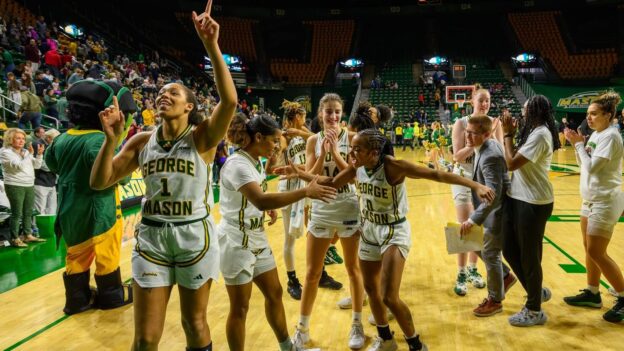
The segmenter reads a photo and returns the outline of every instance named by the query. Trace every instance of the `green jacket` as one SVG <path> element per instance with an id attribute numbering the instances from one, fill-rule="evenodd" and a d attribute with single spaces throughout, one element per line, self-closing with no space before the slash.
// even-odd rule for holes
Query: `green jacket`
<path id="1" fill-rule="evenodd" d="M 117 184 L 101 191 L 91 189 L 89 182 L 92 167 L 105 137 L 103 132 L 95 130 L 83 130 L 71 129 L 56 138 L 46 150 L 44 157 L 46 163 L 50 170 L 58 175 L 58 206 L 56 227 L 58 235 L 62 235 L 66 242 L 68 247 L 74 246 L 104 233 L 114 226 L 115 222 L 121 218 L 121 208 L 118 198 Z"/>

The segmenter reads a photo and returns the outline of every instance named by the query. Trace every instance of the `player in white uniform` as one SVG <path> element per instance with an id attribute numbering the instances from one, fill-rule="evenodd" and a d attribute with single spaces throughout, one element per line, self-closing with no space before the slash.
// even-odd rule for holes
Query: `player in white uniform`
<path id="1" fill-rule="evenodd" d="M 280 146 L 280 152 L 270 159 L 267 168 L 271 173 L 273 166 L 284 166 L 286 162 L 305 168 L 305 156 L 306 140 L 313 134 L 305 128 L 306 109 L 300 103 L 284 100 L 281 106 L 284 110 L 283 129 Z M 307 198 L 282 208 L 282 216 L 284 228 L 284 237 L 283 256 L 288 280 L 287 291 L 291 297 L 297 300 L 301 300 L 302 287 L 296 275 L 295 264 L 295 240 L 303 235 L 307 221 L 308 198 Z M 278 191 L 282 192 L 300 189 L 305 186 L 305 182 L 298 179 L 280 179 L 278 186 Z"/>
<path id="2" fill-rule="evenodd" d="M 340 188 L 336 199 L 328 204 L 313 200 L 307 238 L 306 259 L 307 268 L 300 309 L 300 315 L 294 338 L 297 345 L 302 347 L 310 341 L 309 321 L 323 271 L 323 262 L 333 236 L 338 234 L 342 245 L 345 265 L 349 277 L 353 307 L 353 322 L 349 337 L 349 347 L 359 349 L 364 345 L 365 339 L 361 318 L 363 295 L 362 277 L 357 258 L 357 253 L 360 230 L 360 221 L 357 197 L 354 184 L 346 184 Z M 333 176 L 349 166 L 346 161 L 349 150 L 349 133 L 338 125 L 342 116 L 343 100 L 336 94 L 331 93 L 324 95 L 319 104 L 320 114 L 323 125 L 323 131 L 310 137 L 307 142 L 306 151 L 306 168 L 308 172 L 318 175 Z"/>
<path id="3" fill-rule="evenodd" d="M 465 116 L 457 120 L 452 128 L 453 160 L 455 164 L 453 173 L 472 180 L 474 164 L 474 149 L 471 145 L 467 145 L 465 134 L 468 119 L 473 116 L 488 114 L 490 107 L 490 92 L 477 85 L 471 99 L 474 111 L 470 116 Z M 467 295 L 467 282 L 472 282 L 473 286 L 480 289 L 485 287 L 485 283 L 476 266 L 478 255 L 474 252 L 462 253 L 457 255 L 458 273 L 454 289 L 455 293 L 460 296 Z M 474 209 L 472 202 L 470 189 L 457 185 L 451 185 L 458 223 L 462 223 L 467 220 Z M 493 121 L 492 136 L 503 146 L 503 133 L 500 121 L 490 117 Z M 515 275 L 511 274 L 508 266 L 503 263 L 506 289 L 510 288 L 516 281 Z"/>
<path id="4" fill-rule="evenodd" d="M 365 129 L 353 137 L 350 155 L 351 164 L 333 178 L 319 180 L 319 182 L 330 184 L 338 189 L 356 178 L 360 195 L 360 203 L 361 215 L 364 221 L 363 229 L 360 239 L 359 257 L 366 289 L 379 334 L 369 351 L 396 350 L 397 346 L 389 327 L 385 305 L 393 312 L 411 350 L 426 350 L 415 330 L 409 307 L 398 297 L 404 265 L 411 245 L 411 235 L 409 223 L 406 219 L 407 203 L 404 178 L 423 178 L 445 183 L 458 184 L 471 188 L 482 198 L 488 201 L 492 201 L 494 192 L 490 189 L 473 181 L 453 174 L 427 169 L 403 160 L 398 160 L 382 152 L 386 139 L 377 129 Z M 309 179 L 312 175 L 303 173 L 291 167 L 285 167 L 285 173 L 296 173 L 300 178 Z M 387 277 L 382 282 L 381 275 Z"/>
<path id="5" fill-rule="evenodd" d="M 101 189 L 109 187 L 138 168 L 142 170 L 146 185 L 146 201 L 142 207 L 143 220 L 138 229 L 137 242 L 133 256 L 134 323 L 135 327 L 133 350 L 157 349 L 163 330 L 167 305 L 174 283 L 179 285 L 182 322 L 187 342 L 187 350 L 212 350 L 212 342 L 206 318 L 207 305 L 211 283 L 218 275 L 218 247 L 207 204 L 210 193 L 207 188 L 210 179 L 207 166 L 214 156 L 214 150 L 225 134 L 236 107 L 237 97 L 235 87 L 218 46 L 219 26 L 210 16 L 211 1 L 209 1 L 205 12 L 200 15 L 193 13 L 193 21 L 197 32 L 214 66 L 215 81 L 220 100 L 211 117 L 205 120 L 198 112 L 198 103 L 192 91 L 178 83 L 167 84 L 160 91 L 156 99 L 157 111 L 163 122 L 156 132 L 140 133 L 129 139 L 119 154 L 113 155 L 123 132 L 124 120 L 115 98 L 114 105 L 101 112 L 100 117 L 106 138 L 93 167 L 90 180 L 92 188 Z M 198 123 L 195 129 L 190 126 L 194 123 Z"/>
<path id="6" fill-rule="evenodd" d="M 578 163 L 581 169 L 580 190 L 583 201 L 581 212 L 581 228 L 586 254 L 587 278 L 588 287 L 582 290 L 581 294 L 564 298 L 565 302 L 571 305 L 600 308 L 602 304 L 599 289 L 600 278 L 603 274 L 618 295 L 614 307 L 603 315 L 604 320 L 614 323 L 624 321 L 624 279 L 621 270 L 613 259 L 608 255 L 607 250 L 616 224 L 624 209 L 624 194 L 621 190 L 622 178 L 622 159 L 624 155 L 623 141 L 617 129 L 611 126 L 611 122 L 616 116 L 616 109 L 622 99 L 615 91 L 605 93 L 592 101 L 587 112 L 587 120 L 589 127 L 595 131 L 590 137 L 585 148 L 584 138 L 566 127 L 565 134 L 566 138 L 575 148 Z"/>
<path id="7" fill-rule="evenodd" d="M 276 209 L 302 200 L 307 196 L 326 202 L 335 196 L 335 189 L 318 185 L 314 180 L 308 185 L 291 191 L 276 193 L 266 193 L 266 173 L 259 159 L 263 157 L 269 158 L 279 150 L 281 134 L 278 124 L 270 116 L 262 115 L 254 118 L 247 123 L 246 130 L 249 136 L 248 141 L 226 161 L 221 171 L 220 204 L 221 220 L 218 227 L 219 239 L 221 250 L 221 270 L 230 300 L 230 309 L 227 320 L 226 331 L 229 349 L 236 351 L 244 351 L 245 335 L 245 322 L 252 290 L 252 282 L 256 284 L 265 297 L 266 317 L 276 336 L 281 351 L 300 350 L 293 345 L 288 333 L 284 308 L 282 301 L 282 290 L 278 276 L 275 261 L 264 228 L 265 211 Z M 275 216 L 269 224 L 275 223 Z"/>

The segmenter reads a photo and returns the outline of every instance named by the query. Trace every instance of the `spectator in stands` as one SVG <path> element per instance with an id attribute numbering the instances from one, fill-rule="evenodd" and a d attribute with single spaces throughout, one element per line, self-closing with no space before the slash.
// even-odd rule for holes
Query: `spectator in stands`
<path id="1" fill-rule="evenodd" d="M 56 95 L 54 89 L 49 89 L 45 91 L 44 101 L 45 113 L 50 116 L 56 118 L 58 118 L 58 114 L 57 105 L 58 100 Z"/>
<path id="2" fill-rule="evenodd" d="M 69 119 L 67 115 L 67 113 L 68 103 L 64 92 L 62 92 L 60 97 L 57 102 L 57 104 L 58 118 L 64 130 L 69 128 Z"/>
<path id="3" fill-rule="evenodd" d="M 566 141 L 564 132 L 566 128 L 570 128 L 569 127 L 568 121 L 566 117 L 563 117 L 558 125 L 558 134 L 560 143 L 562 147 L 561 150 L 565 150 L 564 146 L 566 145 Z M 522 113 L 524 114 L 524 110 L 526 105 L 526 102 L 524 107 L 523 105 Z"/>
<path id="4" fill-rule="evenodd" d="M 32 68 L 32 72 L 36 72 L 39 68 L 40 63 L 41 59 L 41 53 L 39 49 L 36 44 L 36 40 L 34 39 L 30 39 L 28 44 L 25 47 L 25 57 L 30 63 L 31 61 Z"/>
<path id="5" fill-rule="evenodd" d="M 69 88 L 72 84 L 76 83 L 76 82 L 84 79 L 84 71 L 80 68 L 75 68 L 74 71 L 67 81 L 68 87 Z"/>
<path id="6" fill-rule="evenodd" d="M 42 103 L 38 96 L 30 92 L 25 86 L 21 86 L 21 96 L 22 104 L 19 109 L 18 114 L 19 118 L 18 125 L 20 129 L 24 129 L 27 123 L 31 124 L 32 128 L 37 128 L 40 124 L 42 116 L 41 111 Z"/>
<path id="7" fill-rule="evenodd" d="M 35 170 L 35 185 L 34 189 L 35 195 L 35 209 L 41 214 L 48 214 L 46 215 L 56 214 L 57 205 L 56 180 L 56 174 L 51 173 L 44 160 L 40 168 Z M 44 151 L 60 133 L 57 129 L 52 129 L 45 131 L 43 127 L 38 127 L 35 131 L 36 140 L 33 141 L 33 149 L 38 149 L 40 144 L 44 146 Z"/>
<path id="8" fill-rule="evenodd" d="M 57 50 L 55 49 L 49 49 L 44 55 L 44 60 L 46 65 L 51 71 L 54 77 L 58 77 L 60 74 L 60 70 L 62 66 L 62 63 L 61 56 Z"/>
<path id="9" fill-rule="evenodd" d="M 46 90 L 52 87 L 51 83 L 52 82 L 44 77 L 45 73 L 41 70 L 36 72 L 34 83 L 36 91 L 36 95 L 42 99 Z"/>
<path id="10" fill-rule="evenodd" d="M 156 114 L 156 112 L 153 105 L 153 101 L 150 99 L 146 99 L 145 102 L 145 107 L 141 114 L 143 121 L 143 125 L 148 127 L 155 126 L 156 124 L 155 118 Z"/>
<path id="11" fill-rule="evenodd" d="M 12 107 L 11 108 L 16 114 L 19 109 L 22 102 L 21 99 L 21 94 L 20 89 L 21 85 L 19 81 L 17 81 L 13 73 L 7 74 L 8 80 L 7 85 L 8 93 L 8 97 L 15 103 L 11 103 Z"/>
<path id="12" fill-rule="evenodd" d="M 436 109 L 438 109 L 440 105 L 440 101 L 441 97 L 440 90 L 438 89 L 436 89 L 434 96 L 434 100 L 436 107 Z"/>
<path id="13" fill-rule="evenodd" d="M 423 105 L 424 107 L 425 101 L 425 97 L 423 93 L 421 91 L 418 96 L 419 105 L 422 107 Z M 421 109 L 421 113 L 422 115 L 422 111 Z"/>
<path id="14" fill-rule="evenodd" d="M 2 58 L 4 66 L 4 78 L 10 72 L 12 72 L 15 68 L 13 57 L 9 50 L 4 48 L 5 47 L 0 46 L 0 53 L 2 56 Z"/>
<path id="15" fill-rule="evenodd" d="M 39 146 L 35 152 L 31 144 L 26 151 L 25 146 L 26 133 L 22 129 L 12 128 L 7 131 L 4 136 L 5 145 L 0 151 L 0 161 L 2 164 L 6 193 L 11 205 L 11 220 L 10 224 L 11 244 L 13 247 L 23 248 L 28 246 L 24 243 L 46 241 L 33 236 L 32 231 L 32 214 L 34 203 L 34 191 L 35 169 L 41 168 L 42 160 L 43 146 Z M 24 240 L 21 240 L 19 235 L 20 221 L 23 226 Z"/>
<path id="16" fill-rule="evenodd" d="M 33 81 L 31 76 L 24 74 L 22 74 L 21 79 L 21 86 L 25 86 L 31 93 L 36 94 L 36 87 Z"/>
<path id="17" fill-rule="evenodd" d="M 44 16 L 39 16 L 36 22 L 36 26 L 37 32 L 40 38 L 44 38 L 46 34 L 47 30 L 47 24 L 46 24 Z"/>
<path id="18" fill-rule="evenodd" d="M 420 113 L 420 121 L 421 125 L 427 125 L 429 124 L 428 120 L 428 116 L 427 112 L 423 109 L 421 109 L 419 115 Z"/>

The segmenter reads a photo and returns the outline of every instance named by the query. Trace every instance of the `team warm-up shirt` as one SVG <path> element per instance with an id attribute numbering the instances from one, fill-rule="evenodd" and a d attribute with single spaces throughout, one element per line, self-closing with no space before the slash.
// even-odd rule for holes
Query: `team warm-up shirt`
<path id="1" fill-rule="evenodd" d="M 581 178 L 580 185 L 582 199 L 589 201 L 608 201 L 615 195 L 621 192 L 622 176 L 622 159 L 624 152 L 624 148 L 622 138 L 616 128 L 607 128 L 600 132 L 594 132 L 590 137 L 586 147 L 591 159 L 598 157 L 610 160 L 598 173 L 590 174 L 581 170 Z"/>

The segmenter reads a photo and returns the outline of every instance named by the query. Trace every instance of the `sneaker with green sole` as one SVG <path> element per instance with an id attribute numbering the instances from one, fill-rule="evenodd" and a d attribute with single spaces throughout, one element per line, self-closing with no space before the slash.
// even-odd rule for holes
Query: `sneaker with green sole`
<path id="1" fill-rule="evenodd" d="M 339 255 L 337 250 L 335 246 L 330 246 L 326 254 L 325 261 L 326 265 L 328 262 L 332 262 L 328 264 L 338 263 L 336 264 L 342 264 L 343 260 L 341 256 Z"/>
<path id="2" fill-rule="evenodd" d="M 600 293 L 594 294 L 588 289 L 582 289 L 580 294 L 573 296 L 564 297 L 564 301 L 569 305 L 596 308 L 602 308 L 602 303 Z"/>
<path id="3" fill-rule="evenodd" d="M 478 271 L 476 267 L 468 267 L 468 277 L 467 281 L 472 283 L 472 285 L 476 288 L 480 289 L 485 288 L 486 284 L 483 278 L 479 272 Z"/>
<path id="4" fill-rule="evenodd" d="M 461 271 L 463 272 L 458 273 L 454 290 L 455 293 L 460 296 L 465 296 L 467 292 L 467 285 L 468 275 L 465 271 Z"/>

